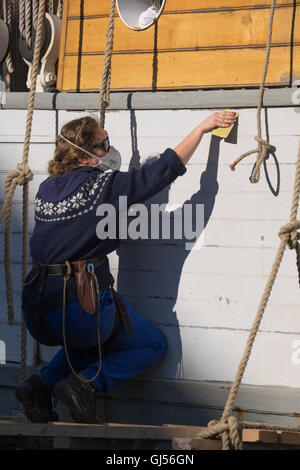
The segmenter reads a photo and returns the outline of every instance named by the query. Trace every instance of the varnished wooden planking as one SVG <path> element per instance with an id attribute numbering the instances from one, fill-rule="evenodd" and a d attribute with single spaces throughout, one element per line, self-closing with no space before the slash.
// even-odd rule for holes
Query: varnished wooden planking
<path id="1" fill-rule="evenodd" d="M 266 10 L 245 11 L 234 11 L 226 14 L 226 20 L 223 13 L 192 13 L 186 14 L 183 21 L 182 16 L 163 15 L 158 24 L 157 50 L 188 49 L 200 49 L 205 48 L 257 46 L 266 45 L 266 26 L 270 13 Z M 107 18 L 87 18 L 81 24 L 80 20 L 68 21 L 65 54 L 78 54 L 80 41 L 80 53 L 96 53 L 105 51 Z M 115 19 L 114 52 L 125 51 L 136 53 L 142 50 L 153 50 L 155 29 L 151 28 L 137 33 L 128 34 L 128 30 L 119 17 Z M 277 10 L 275 15 L 272 39 L 273 44 L 290 44 L 290 37 L 286 34 L 292 28 L 292 9 L 290 7 Z M 294 42 L 300 42 L 300 7 L 296 13 L 294 27 L 295 31 Z M 80 36 L 80 30 L 82 26 L 82 40 Z"/>
<path id="2" fill-rule="evenodd" d="M 127 28 L 116 14 L 112 81 L 112 89 L 119 90 L 168 89 L 236 87 L 259 86 L 265 53 L 264 48 L 266 40 L 270 2 L 257 2 L 249 1 L 229 2 L 225 5 L 220 1 L 201 3 L 201 10 L 197 2 L 191 0 L 185 3 L 183 14 L 168 14 L 184 7 L 177 2 L 166 2 L 165 10 L 158 23 L 157 36 L 154 27 L 138 33 Z M 108 18 L 102 16 L 107 13 L 110 1 L 100 3 L 91 0 L 84 2 L 65 2 L 63 26 L 63 40 L 61 45 L 57 87 L 60 91 L 84 91 L 99 90 Z M 290 85 L 292 80 L 299 78 L 300 72 L 298 45 L 300 41 L 300 18 L 299 9 L 292 7 L 293 3 L 280 1 L 275 13 L 271 60 L 267 81 L 267 85 Z M 290 57 L 289 45 L 291 40 L 291 30 L 293 33 L 294 57 Z M 69 56 L 79 54 L 79 59 Z M 290 70 L 291 62 L 293 66 L 293 75 Z M 120 53 L 124 57 L 116 57 Z"/>
<path id="3" fill-rule="evenodd" d="M 115 90 L 120 89 L 158 89 L 212 87 L 210 88 L 249 86 L 255 86 L 259 85 L 265 57 L 265 49 L 257 50 L 246 48 L 240 50 L 196 51 L 157 53 L 157 71 L 153 64 L 153 54 L 149 53 L 134 55 L 114 55 L 112 59 L 112 75 L 111 88 Z M 290 81 L 300 77 L 300 46 L 295 46 L 293 50 L 294 64 L 293 75 L 290 74 L 290 47 L 276 47 L 272 49 L 270 57 L 270 65 L 266 80 L 266 85 L 280 85 L 285 86 L 289 85 Z M 99 90 L 101 72 L 103 64 L 103 55 L 86 55 L 81 57 L 80 81 L 79 86 L 81 90 Z M 78 81 L 78 56 L 66 56 L 64 63 L 64 73 L 62 87 L 63 91 L 76 91 Z"/>
<path id="4" fill-rule="evenodd" d="M 61 34 L 59 52 L 58 68 L 57 73 L 57 84 L 61 83 L 63 72 L 63 64 L 66 45 L 67 33 L 68 20 L 67 20 L 69 16 L 69 2 L 68 0 L 64 2 L 63 3 L 62 17 L 61 28 Z"/>
<path id="5" fill-rule="evenodd" d="M 150 28 L 146 30 L 138 32 L 130 32 L 133 34 L 128 34 L 128 30 L 119 17 L 115 19 L 114 46 L 114 51 L 125 50 L 152 50 L 154 43 L 154 28 Z M 98 52 L 103 53 L 105 49 L 107 22 L 107 18 L 93 18 L 89 19 L 84 19 L 82 27 L 82 39 L 80 49 L 82 53 L 93 53 Z M 67 38 L 66 41 L 65 54 L 78 54 L 80 37 L 80 30 L 81 24 L 80 20 L 73 20 L 68 22 Z"/>

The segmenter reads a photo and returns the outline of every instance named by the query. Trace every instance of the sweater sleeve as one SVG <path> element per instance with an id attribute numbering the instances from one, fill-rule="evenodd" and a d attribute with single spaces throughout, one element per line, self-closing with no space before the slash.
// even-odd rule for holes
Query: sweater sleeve
<path id="1" fill-rule="evenodd" d="M 174 181 L 178 176 L 182 175 L 187 171 L 185 166 L 174 151 L 169 148 L 159 156 L 161 157 L 152 163 L 146 163 L 139 169 L 133 168 L 127 172 L 116 172 L 112 180 L 111 195 L 114 199 L 121 195 L 127 196 L 127 204 L 131 205 L 135 203 L 143 202 L 161 191 Z"/>

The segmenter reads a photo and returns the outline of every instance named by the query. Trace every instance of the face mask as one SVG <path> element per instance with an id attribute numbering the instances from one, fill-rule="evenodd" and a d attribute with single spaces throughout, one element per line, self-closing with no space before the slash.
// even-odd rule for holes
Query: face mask
<path id="1" fill-rule="evenodd" d="M 98 162 L 95 166 L 94 164 L 93 167 L 98 168 L 104 172 L 110 170 L 114 171 L 118 170 L 121 166 L 121 156 L 119 152 L 113 147 L 111 146 L 109 151 L 108 154 L 103 157 L 96 157 L 98 158 Z"/>
<path id="2" fill-rule="evenodd" d="M 98 163 L 94 165 L 89 165 L 95 168 L 99 168 L 103 172 L 110 170 L 114 171 L 118 170 L 121 166 L 121 156 L 119 152 L 115 148 L 111 146 L 110 147 L 108 154 L 103 157 L 99 157 L 83 148 L 78 146 L 69 140 L 61 134 L 58 135 L 69 143 L 69 144 L 82 151 L 90 156 L 98 159 Z"/>

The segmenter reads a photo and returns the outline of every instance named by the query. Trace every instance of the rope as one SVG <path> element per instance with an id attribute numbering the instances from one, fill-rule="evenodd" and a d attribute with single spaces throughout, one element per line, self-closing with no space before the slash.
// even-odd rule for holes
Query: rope
<path id="1" fill-rule="evenodd" d="M 38 14 L 39 6 L 39 0 L 32 0 L 32 9 L 33 21 L 33 25 L 36 30 L 37 27 Z"/>
<path id="2" fill-rule="evenodd" d="M 40 57 L 42 42 L 42 34 L 44 22 L 45 8 L 45 0 L 39 0 L 39 7 L 34 52 L 31 75 L 31 86 L 29 94 L 28 109 L 27 114 L 23 152 L 23 165 L 28 167 L 28 160 L 30 143 L 30 139 L 32 126 L 36 88 L 37 77 L 39 70 Z M 27 272 L 28 264 L 28 217 L 29 195 L 29 181 L 27 177 L 23 185 L 23 255 L 22 278 L 22 283 L 24 283 Z M 23 318 L 22 317 L 21 336 L 21 381 L 24 381 L 26 377 L 26 326 Z"/>
<path id="3" fill-rule="evenodd" d="M 116 0 L 111 0 L 111 4 L 109 22 L 106 38 L 106 44 L 104 62 L 102 76 L 101 88 L 99 94 L 98 100 L 100 107 L 100 126 L 104 129 L 105 117 L 105 109 L 109 106 L 110 100 L 111 69 L 111 60 L 113 48 L 114 30 L 114 18 L 115 6 Z"/>
<path id="4" fill-rule="evenodd" d="M 264 430 L 277 431 L 300 432 L 300 426 L 278 425 L 265 423 L 244 421 L 242 422 L 238 421 L 234 416 L 230 416 L 227 423 L 221 423 L 217 421 L 211 421 L 209 422 L 206 430 L 204 430 L 197 434 L 196 439 L 209 439 L 216 438 L 223 433 L 227 433 L 230 437 L 229 441 L 230 445 L 225 449 L 223 445 L 223 450 L 243 450 L 242 437 L 242 429 L 255 429 Z"/>
<path id="5" fill-rule="evenodd" d="M 48 7 L 47 9 L 50 14 L 54 14 L 54 1 L 52 0 L 48 0 Z"/>
<path id="6" fill-rule="evenodd" d="M 23 39 L 25 39 L 25 0 L 19 0 L 19 28 L 20 34 Z"/>
<path id="7" fill-rule="evenodd" d="M 34 106 L 34 102 L 36 90 L 36 82 L 39 69 L 39 64 L 45 6 L 45 0 L 40 0 L 38 18 L 36 38 L 33 61 L 32 72 L 32 84 L 30 89 L 23 150 L 22 163 L 17 164 L 17 170 L 11 172 L 6 179 L 5 184 L 5 197 L 3 205 L 0 212 L 0 225 L 5 221 L 5 240 L 4 244 L 5 254 L 5 276 L 7 297 L 8 315 L 8 321 L 10 325 L 15 323 L 14 316 L 13 301 L 12 278 L 10 259 L 11 245 L 10 247 L 12 218 L 12 201 L 15 190 L 18 185 L 23 186 L 23 241 L 22 239 L 23 250 L 22 283 L 24 283 L 27 271 L 28 263 L 28 224 L 29 182 L 34 177 L 28 165 L 28 159 Z M 24 381 L 26 376 L 26 327 L 22 318 L 21 329 L 21 380 Z"/>
<path id="8" fill-rule="evenodd" d="M 257 157 L 256 162 L 250 178 L 251 183 L 258 183 L 260 176 L 260 168 L 262 164 L 268 153 L 272 147 L 266 140 L 262 139 L 261 112 L 263 104 L 263 98 L 265 86 L 265 82 L 269 63 L 273 25 L 274 16 L 276 4 L 276 0 L 272 0 L 269 22 L 267 43 L 266 48 L 266 53 L 263 72 L 259 90 L 258 104 L 257 111 L 257 135 L 255 139 L 258 143 L 257 148 L 244 153 L 238 158 L 230 166 L 231 170 L 235 170 L 236 165 L 243 159 L 248 156 L 252 154 L 257 153 Z"/>
<path id="9" fill-rule="evenodd" d="M 293 198 L 290 214 L 290 222 L 282 226 L 278 234 L 281 240 L 263 295 L 255 318 L 249 334 L 245 349 L 241 360 L 226 403 L 220 422 L 213 422 L 208 426 L 208 430 L 200 433 L 197 437 L 203 438 L 214 437 L 222 433 L 223 449 L 227 450 L 231 448 L 241 448 L 240 433 L 240 427 L 244 423 L 237 424 L 235 419 L 232 415 L 233 407 L 247 364 L 249 360 L 254 342 L 278 272 L 286 247 L 295 248 L 298 256 L 297 248 L 299 235 L 297 231 L 300 227 L 300 221 L 296 219 L 299 205 L 300 185 L 300 141 L 299 146 L 296 169 Z M 291 431 L 300 431 L 300 427 L 288 426 L 284 429 Z M 258 428 L 265 429 L 272 429 L 267 424 L 259 423 Z M 274 429 L 279 429 L 280 427 L 275 425 Z"/>
<path id="10" fill-rule="evenodd" d="M 32 8 L 31 1 L 25 1 L 25 36 L 26 42 L 29 48 L 33 47 L 32 46 Z"/>
<path id="11" fill-rule="evenodd" d="M 8 26 L 9 30 L 10 35 L 11 34 L 12 24 L 12 11 L 11 2 L 8 3 L 8 6 L 7 4 L 7 0 L 4 0 L 2 4 L 3 6 L 3 19 Z M 10 74 L 14 72 L 14 68 L 11 54 L 10 50 L 6 58 L 5 62 L 7 66 L 8 73 L 10 73 Z"/>
<path id="12" fill-rule="evenodd" d="M 63 0 L 58 0 L 56 15 L 60 18 L 62 17 L 62 16 Z"/>

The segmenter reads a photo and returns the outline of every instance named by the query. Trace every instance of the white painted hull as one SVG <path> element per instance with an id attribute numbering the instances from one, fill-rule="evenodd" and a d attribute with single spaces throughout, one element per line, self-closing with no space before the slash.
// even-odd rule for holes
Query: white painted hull
<path id="1" fill-rule="evenodd" d="M 280 241 L 278 235 L 280 227 L 289 221 L 300 132 L 299 109 L 291 107 L 275 108 L 267 110 L 269 142 L 276 147 L 280 176 L 279 191 L 277 197 L 271 191 L 262 167 L 260 182 L 252 185 L 249 180 L 255 158 L 254 154 L 241 162 L 233 173 L 228 167 L 241 153 L 256 147 L 256 109 L 239 108 L 239 124 L 237 145 L 221 141 L 218 161 L 213 159 L 207 170 L 211 176 L 217 169 L 218 192 L 207 196 L 213 206 L 211 215 L 197 248 L 186 252 L 182 244 L 163 241 L 149 241 L 126 242 L 118 252 L 110 255 L 112 273 L 118 282 L 118 289 L 141 313 L 161 327 L 167 338 L 169 349 L 166 359 L 143 376 L 152 379 L 210 382 L 231 382 L 234 377 Z M 295 252 L 287 249 L 242 383 L 257 386 L 300 387 L 300 342 L 300 318 L 299 314 L 300 294 Z M 134 116 L 136 121 L 137 147 L 142 160 L 175 145 L 209 114 L 211 110 L 136 110 Z M 30 232 L 33 227 L 33 198 L 41 181 L 46 177 L 47 162 L 52 156 L 56 132 L 62 124 L 84 113 L 48 110 L 37 110 L 34 115 L 29 164 L 36 177 L 30 184 Z M 3 260 L 1 254 L 1 280 L 0 339 L 6 342 L 7 363 L 19 361 L 21 265 L 21 189 L 17 188 L 13 206 L 12 265 L 17 325 L 7 326 Z M 3 200 L 4 179 L 22 158 L 22 144 L 25 126 L 26 110 L 2 109 L 0 113 L 1 200 Z M 205 170 L 211 142 L 211 135 L 206 135 L 188 165 L 187 173 L 173 184 L 170 191 L 162 193 L 155 201 L 181 204 L 199 191 L 201 174 Z M 126 171 L 132 155 L 130 110 L 116 111 L 107 111 L 106 125 L 112 144 L 120 151 L 123 161 L 121 169 Z M 278 182 L 275 161 L 271 157 L 267 162 L 267 168 L 272 187 L 276 190 Z M 29 337 L 27 363 L 33 365 L 35 345 Z M 53 348 L 42 347 L 42 359 L 46 360 L 53 355 Z M 265 137 L 265 120 L 263 115 L 263 134 Z M 3 227 L 0 236 L 3 241 Z"/>

